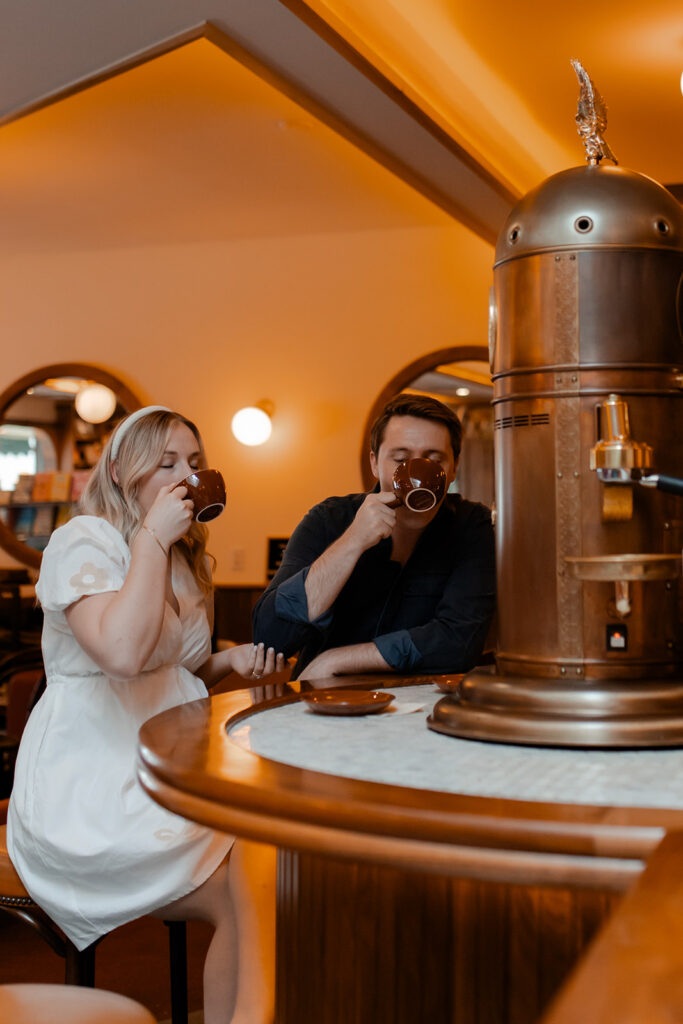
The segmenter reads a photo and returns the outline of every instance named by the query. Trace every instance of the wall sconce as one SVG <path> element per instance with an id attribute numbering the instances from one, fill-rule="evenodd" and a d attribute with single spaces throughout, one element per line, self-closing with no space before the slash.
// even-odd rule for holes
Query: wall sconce
<path id="1" fill-rule="evenodd" d="M 83 420 L 89 423 L 103 423 L 111 417 L 116 407 L 117 399 L 113 391 L 109 388 L 100 384 L 89 384 L 82 388 L 75 397 L 75 407 L 78 414 Z"/>
<path id="2" fill-rule="evenodd" d="M 240 409 L 233 417 L 231 423 L 232 433 L 239 442 L 247 446 L 255 446 L 265 443 L 270 437 L 272 430 L 271 418 L 274 408 L 271 402 L 261 401 L 256 405 Z"/>

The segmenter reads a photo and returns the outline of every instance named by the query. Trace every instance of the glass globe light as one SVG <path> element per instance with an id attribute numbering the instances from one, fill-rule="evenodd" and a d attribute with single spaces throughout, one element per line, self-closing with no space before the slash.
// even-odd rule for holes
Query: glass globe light
<path id="1" fill-rule="evenodd" d="M 81 419 L 89 423 L 102 423 L 109 419 L 114 412 L 117 402 L 116 396 L 110 388 L 100 384 L 90 384 L 80 390 L 75 399 L 76 410 Z"/>
<path id="2" fill-rule="evenodd" d="M 264 443 L 271 436 L 272 424 L 270 416 L 263 409 L 256 407 L 246 407 L 239 410 L 233 417 L 231 423 L 231 428 L 234 436 L 241 443 L 248 446 L 256 446 Z"/>

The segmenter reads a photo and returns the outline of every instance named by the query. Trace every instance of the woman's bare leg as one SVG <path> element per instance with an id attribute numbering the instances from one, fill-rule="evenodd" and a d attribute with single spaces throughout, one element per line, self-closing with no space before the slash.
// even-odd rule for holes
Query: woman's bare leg
<path id="1" fill-rule="evenodd" d="M 238 943 L 234 912 L 231 904 L 228 871 L 232 850 L 229 859 L 223 862 L 210 877 L 197 889 L 166 907 L 158 909 L 153 915 L 168 920 L 206 920 L 214 926 L 214 931 L 206 956 L 203 973 L 204 1019 L 205 1024 L 227 1024 L 231 1021 L 237 995 L 238 953 Z"/>
<path id="2" fill-rule="evenodd" d="M 229 885 L 239 941 L 236 1002 L 231 1024 L 272 1024 L 275 1012 L 275 898 L 276 852 L 274 847 L 239 839 L 233 848 L 228 871 Z"/>
<path id="3" fill-rule="evenodd" d="M 207 952 L 204 968 L 204 1023 L 212 1024 L 272 1024 L 274 1017 L 275 905 L 275 852 L 274 848 L 237 839 L 228 857 L 202 886 L 167 907 L 158 909 L 154 915 L 168 920 L 199 919 L 209 921 L 216 928 Z"/>

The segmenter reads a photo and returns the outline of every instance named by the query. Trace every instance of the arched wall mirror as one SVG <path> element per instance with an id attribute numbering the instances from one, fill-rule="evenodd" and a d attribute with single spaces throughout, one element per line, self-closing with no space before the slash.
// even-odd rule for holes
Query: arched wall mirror
<path id="1" fill-rule="evenodd" d="M 67 520 L 113 427 L 122 417 L 140 407 L 140 401 L 120 380 L 98 367 L 86 364 L 67 363 L 43 367 L 21 378 L 0 394 L 0 546 L 15 559 L 30 567 L 39 568 L 43 550 L 53 530 Z"/>
<path id="2" fill-rule="evenodd" d="M 376 484 L 369 467 L 370 435 L 372 425 L 388 401 L 401 393 L 410 392 L 430 395 L 452 408 L 458 414 L 463 426 L 463 444 L 454 489 L 468 499 L 492 506 L 495 493 L 494 489 L 493 418 L 491 403 L 493 388 L 490 376 L 488 348 L 482 346 L 461 346 L 437 350 L 411 363 L 391 379 L 372 406 L 365 425 L 361 447 L 361 469 L 364 489 L 370 489 Z"/>

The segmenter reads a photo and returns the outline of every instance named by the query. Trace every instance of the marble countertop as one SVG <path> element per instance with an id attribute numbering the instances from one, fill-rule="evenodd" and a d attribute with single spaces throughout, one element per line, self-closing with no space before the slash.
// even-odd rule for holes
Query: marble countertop
<path id="1" fill-rule="evenodd" d="M 303 701 L 257 712 L 228 730 L 229 739 L 247 750 L 276 761 L 309 770 L 382 783 L 468 795 L 534 801 L 599 805 L 683 809 L 683 749 L 622 751 L 557 749 L 487 743 L 442 735 L 428 729 L 425 721 L 435 702 L 445 696 L 432 685 L 397 688 L 392 706 L 382 713 L 359 717 L 326 716 L 312 712 Z"/>

